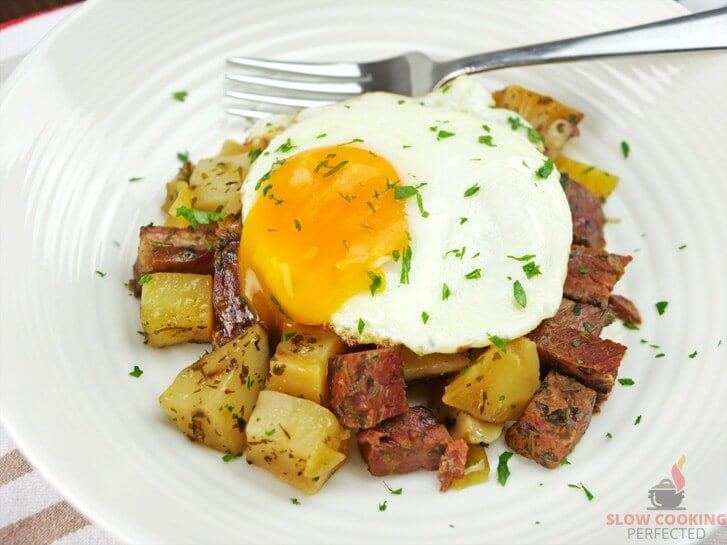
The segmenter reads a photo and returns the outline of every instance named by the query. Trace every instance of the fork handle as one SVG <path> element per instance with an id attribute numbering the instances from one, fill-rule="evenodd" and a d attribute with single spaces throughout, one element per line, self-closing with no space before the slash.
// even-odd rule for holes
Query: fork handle
<path id="1" fill-rule="evenodd" d="M 440 64 L 441 76 L 438 85 L 458 75 L 509 67 L 644 54 L 666 53 L 722 49 L 727 49 L 727 7 L 704 12 L 606 32 L 470 56 Z"/>

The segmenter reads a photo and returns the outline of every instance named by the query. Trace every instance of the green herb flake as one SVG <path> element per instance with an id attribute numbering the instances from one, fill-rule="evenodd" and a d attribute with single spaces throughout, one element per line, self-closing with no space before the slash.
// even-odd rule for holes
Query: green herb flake
<path id="1" fill-rule="evenodd" d="M 498 482 L 504 487 L 510 475 L 510 471 L 508 465 L 508 461 L 513 455 L 513 453 L 509 451 L 504 451 L 499 455 L 497 471 L 498 477 Z"/>
<path id="2" fill-rule="evenodd" d="M 459 220 L 459 224 L 462 225 L 468 221 L 468 218 L 466 217 L 460 217 Z"/>
<path id="3" fill-rule="evenodd" d="M 327 133 L 323 133 L 319 134 L 314 138 L 319 139 L 326 137 L 327 135 Z"/>
<path id="4" fill-rule="evenodd" d="M 290 501 L 293 505 L 301 505 L 301 502 L 296 498 L 291 496 Z"/>
<path id="5" fill-rule="evenodd" d="M 608 438 L 610 441 L 613 437 L 613 434 L 611 432 L 607 432 L 605 435 L 607 439 Z"/>
<path id="6" fill-rule="evenodd" d="M 403 488 L 393 489 L 392 489 L 385 481 L 383 482 L 388 491 L 393 495 L 402 495 L 403 491 Z"/>
<path id="7" fill-rule="evenodd" d="M 295 336 L 295 332 L 288 332 L 283 335 L 283 340 L 287 342 Z"/>
<path id="8" fill-rule="evenodd" d="M 439 130 L 437 133 L 437 140 L 439 141 L 443 139 L 451 137 L 455 135 L 455 133 L 444 130 Z"/>
<path id="9" fill-rule="evenodd" d="M 297 219 L 294 219 L 294 226 L 296 230 L 300 232 L 302 229 L 302 225 L 299 219 L 295 218 Z"/>
<path id="10" fill-rule="evenodd" d="M 492 140 L 492 135 L 483 135 L 478 137 L 478 143 L 486 145 L 492 147 L 496 147 L 496 145 Z"/>
<path id="11" fill-rule="evenodd" d="M 426 311 L 422 311 L 421 315 L 421 319 L 424 324 L 426 324 L 428 321 L 430 316 L 429 315 Z"/>
<path id="12" fill-rule="evenodd" d="M 292 140 L 290 138 L 286 138 L 288 139 L 276 149 L 276 153 L 286 153 L 296 148 L 297 146 L 293 144 Z"/>
<path id="13" fill-rule="evenodd" d="M 188 95 L 187 91 L 181 90 L 183 91 L 179 91 L 172 93 L 172 98 L 177 101 L 180 102 L 185 102 L 186 99 Z"/>
<path id="14" fill-rule="evenodd" d="M 571 465 L 571 464 L 567 457 L 563 457 L 563 458 L 560 463 L 561 466 L 566 465 Z"/>
<path id="15" fill-rule="evenodd" d="M 99 270 L 96 270 L 95 272 L 99 277 L 103 277 L 102 278 L 107 276 L 107 273 Z"/>
<path id="16" fill-rule="evenodd" d="M 481 269 L 475 269 L 465 275 L 466 280 L 467 279 L 477 279 L 481 278 Z"/>
<path id="17" fill-rule="evenodd" d="M 141 276 L 137 282 L 137 285 L 141 286 L 145 284 L 146 284 L 152 280 L 153 276 L 152 274 L 145 274 Z"/>
<path id="18" fill-rule="evenodd" d="M 359 335 L 362 334 L 366 324 L 364 320 L 361 318 L 359 318 L 357 328 Z"/>
<path id="19" fill-rule="evenodd" d="M 582 490 L 588 500 L 588 501 L 592 501 L 594 497 L 592 493 L 584 486 L 582 482 L 581 481 L 578 485 L 570 483 L 569 482 L 568 487 Z"/>
<path id="20" fill-rule="evenodd" d="M 659 315 L 663 315 L 668 305 L 668 301 L 660 301 L 655 304 L 655 307 Z"/>
<path id="21" fill-rule="evenodd" d="M 527 304 L 527 299 L 526 294 L 519 280 L 513 283 L 513 295 L 516 302 L 520 307 L 525 308 Z"/>
<path id="22" fill-rule="evenodd" d="M 634 380 L 630 378 L 619 378 L 618 381 L 622 386 L 631 386 L 635 384 Z"/>
<path id="23" fill-rule="evenodd" d="M 451 291 L 449 287 L 446 283 L 443 283 L 442 288 L 442 301 L 446 300 L 450 297 L 451 293 Z"/>
<path id="24" fill-rule="evenodd" d="M 406 246 L 403 250 L 402 255 L 402 263 L 400 277 L 400 284 L 409 284 L 409 276 L 411 268 L 412 250 L 410 246 Z"/>
<path id="25" fill-rule="evenodd" d="M 248 156 L 250 160 L 250 164 L 253 164 L 258 157 L 262 154 L 263 150 L 259 148 L 254 148 L 256 149 L 253 149 L 248 152 Z"/>
<path id="26" fill-rule="evenodd" d="M 139 378 L 143 373 L 143 371 L 138 365 L 134 365 L 133 370 L 128 374 L 131 376 L 135 378 Z"/>
<path id="27" fill-rule="evenodd" d="M 507 258 L 522 262 L 527 261 L 529 261 L 537 257 L 533 254 L 528 254 L 518 257 L 511 255 L 507 255 Z"/>
<path id="28" fill-rule="evenodd" d="M 273 429 L 267 430 L 264 432 L 266 436 L 270 437 L 271 436 L 276 432 L 275 428 L 271 428 Z"/>
<path id="29" fill-rule="evenodd" d="M 696 350 L 690 354 L 689 355 L 688 357 L 691 359 L 693 359 L 697 356 L 697 352 Z"/>
<path id="30" fill-rule="evenodd" d="M 451 83 L 448 83 L 441 87 L 441 93 L 446 93 L 451 89 L 452 85 Z"/>
<path id="31" fill-rule="evenodd" d="M 531 128 L 527 128 L 527 136 L 528 140 L 532 143 L 536 143 L 544 141 L 543 140 L 543 138 L 538 132 Z"/>
<path id="32" fill-rule="evenodd" d="M 373 297 L 381 287 L 383 283 L 383 277 L 373 272 L 368 271 L 367 274 L 371 282 L 370 287 L 371 294 Z"/>
<path id="33" fill-rule="evenodd" d="M 546 159 L 541 167 L 537 169 L 535 173 L 537 177 L 543 179 L 548 177 L 553 172 L 554 166 L 554 162 L 551 158 Z"/>
<path id="34" fill-rule="evenodd" d="M 337 145 L 339 146 L 343 146 L 358 143 L 364 143 L 364 139 L 358 138 L 359 137 L 354 137 L 353 139 L 347 142 L 340 144 Z"/>
<path id="35" fill-rule="evenodd" d="M 188 150 L 183 152 L 177 152 L 177 158 L 180 162 L 185 163 L 189 162 L 189 154 Z"/>
<path id="36" fill-rule="evenodd" d="M 398 262 L 400 257 L 400 251 L 397 249 L 396 249 L 392 251 L 392 257 L 395 262 Z"/>
<path id="37" fill-rule="evenodd" d="M 225 453 L 221 458 L 226 463 L 231 461 L 242 456 L 242 453 L 234 454 L 228 450 Z"/>
<path id="38" fill-rule="evenodd" d="M 534 262 L 529 262 L 522 266 L 522 269 L 528 279 L 538 275 L 542 274 L 540 269 L 538 265 Z"/>
<path id="39" fill-rule="evenodd" d="M 349 161 L 348 160 L 344 160 L 329 168 L 331 169 L 323 175 L 323 178 L 326 178 L 334 174 L 344 167 Z"/>
<path id="40" fill-rule="evenodd" d="M 387 507 L 387 501 L 385 500 L 384 502 L 379 504 L 378 506 L 378 510 L 384 512 L 382 511 L 386 511 Z"/>
<path id="41" fill-rule="evenodd" d="M 188 221 L 193 228 L 201 224 L 209 224 L 220 220 L 224 217 L 224 213 L 220 212 L 212 212 L 200 210 L 184 206 L 180 206 L 176 211 L 176 217 L 182 217 Z"/>
<path id="42" fill-rule="evenodd" d="M 678 250 L 682 250 L 686 248 L 687 246 L 687 244 L 683 244 L 678 247 Z"/>
<path id="43" fill-rule="evenodd" d="M 628 157 L 630 153 L 630 146 L 628 142 L 624 141 L 622 141 L 620 145 L 621 146 L 621 150 L 624 158 L 628 158 Z"/>
<path id="44" fill-rule="evenodd" d="M 506 353 L 507 345 L 507 340 L 501 338 L 495 335 L 488 334 L 488 338 L 489 342 L 501 351 L 501 352 Z"/>
<path id="45" fill-rule="evenodd" d="M 520 127 L 523 126 L 521 121 L 520 118 L 516 117 L 508 117 L 507 120 L 510 125 L 512 130 L 516 130 Z"/>
<path id="46" fill-rule="evenodd" d="M 630 321 L 624 321 L 623 324 L 624 327 L 631 330 L 639 330 L 639 326 L 636 324 Z"/>
<path id="47" fill-rule="evenodd" d="M 665 357 L 665 353 L 659 353 L 655 355 L 655 358 L 661 358 Z"/>
<path id="48" fill-rule="evenodd" d="M 446 257 L 451 254 L 452 255 L 458 259 L 462 259 L 465 254 L 466 248 L 466 246 L 464 246 L 460 249 L 455 249 L 449 250 L 445 252 L 444 257 Z"/>
<path id="49" fill-rule="evenodd" d="M 467 189 L 464 193 L 464 197 L 467 198 L 472 196 L 479 192 L 480 188 L 479 184 L 475 182 L 475 184 Z"/>
<path id="50" fill-rule="evenodd" d="M 142 177 L 132 177 L 128 179 L 128 182 L 133 183 L 141 181 L 145 178 Z"/>
<path id="51" fill-rule="evenodd" d="M 634 423 L 634 425 L 639 425 L 641 423 L 642 417 L 640 414 L 635 420 Z"/>

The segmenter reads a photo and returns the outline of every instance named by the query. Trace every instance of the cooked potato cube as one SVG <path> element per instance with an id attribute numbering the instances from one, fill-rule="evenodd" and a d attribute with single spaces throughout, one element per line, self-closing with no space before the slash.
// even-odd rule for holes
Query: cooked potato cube
<path id="1" fill-rule="evenodd" d="M 240 201 L 239 190 L 250 165 L 250 156 L 245 153 L 238 155 L 212 158 L 200 160 L 190 178 L 190 185 L 193 195 L 193 208 L 208 211 L 222 211 L 230 201 Z"/>
<path id="2" fill-rule="evenodd" d="M 517 419 L 522 413 L 540 384 L 539 375 L 539 361 L 535 343 L 524 337 L 508 342 L 505 353 L 494 346 L 487 349 L 477 361 L 460 372 L 445 389 L 443 403 L 466 412 L 475 417 L 489 422 L 500 423 Z"/>
<path id="3" fill-rule="evenodd" d="M 200 442 L 217 450 L 238 454 L 244 451 L 246 444 L 245 428 L 257 399 L 259 391 L 264 384 L 268 366 L 269 350 L 267 334 L 259 324 L 255 324 L 238 338 L 201 357 L 197 362 L 183 370 L 159 398 L 161 406 L 177 427 L 193 441 Z"/>
<path id="4" fill-rule="evenodd" d="M 190 223 L 185 218 L 177 216 L 176 211 L 182 207 L 191 207 L 192 194 L 187 182 L 177 180 L 167 184 L 167 199 L 165 205 L 165 211 L 167 215 L 165 222 L 165 226 L 170 227 L 189 227 Z"/>
<path id="5" fill-rule="evenodd" d="M 278 345 L 270 363 L 270 368 L 267 384 L 267 389 L 285 393 L 297 397 L 302 397 L 325 406 L 328 402 L 329 396 L 327 380 L 328 374 L 328 361 L 331 356 L 342 353 L 346 346 L 336 334 L 318 327 L 296 326 L 283 333 L 283 338 Z"/>
<path id="6" fill-rule="evenodd" d="M 559 171 L 578 183 L 582 185 L 603 200 L 607 198 L 616 187 L 619 181 L 618 177 L 595 167 L 561 155 L 555 161 L 556 166 Z"/>
<path id="7" fill-rule="evenodd" d="M 561 150 L 570 138 L 579 135 L 578 124 L 584 117 L 582 113 L 563 104 L 551 98 L 518 86 L 509 86 L 492 94 L 497 107 L 511 110 L 517 113 L 530 123 L 543 139 L 547 155 L 554 158 L 558 156 Z"/>
<path id="8" fill-rule="evenodd" d="M 420 356 L 406 348 L 402 348 L 401 353 L 404 369 L 404 379 L 408 381 L 439 376 L 461 370 L 475 359 L 472 351 L 450 354 L 436 353 Z"/>
<path id="9" fill-rule="evenodd" d="M 249 147 L 234 140 L 230 139 L 226 139 L 223 144 L 218 155 L 221 156 L 227 156 L 238 155 L 249 152 Z"/>
<path id="10" fill-rule="evenodd" d="M 477 445 L 470 445 L 468 450 L 466 463 L 464 472 L 464 476 L 453 481 L 451 487 L 455 489 L 461 489 L 484 482 L 488 481 L 490 467 L 485 448 Z"/>
<path id="11" fill-rule="evenodd" d="M 149 343 L 153 346 L 160 347 L 188 342 L 211 343 L 213 317 L 212 304 L 212 276 L 206 275 L 175 273 L 154 273 L 142 287 L 140 311 L 142 326 Z"/>
<path id="12" fill-rule="evenodd" d="M 345 461 L 349 432 L 342 427 L 332 412 L 314 402 L 278 392 L 266 390 L 261 392 L 246 429 L 248 445 L 247 460 L 271 472 L 280 479 L 308 494 L 317 492 L 338 467 Z"/>
<path id="13" fill-rule="evenodd" d="M 469 444 L 475 444 L 486 445 L 491 443 L 498 439 L 502 433 L 503 427 L 502 423 L 497 424 L 483 421 L 472 416 L 465 412 L 461 411 L 457 414 L 454 427 L 449 431 L 453 438 L 460 438 L 464 440 Z"/>

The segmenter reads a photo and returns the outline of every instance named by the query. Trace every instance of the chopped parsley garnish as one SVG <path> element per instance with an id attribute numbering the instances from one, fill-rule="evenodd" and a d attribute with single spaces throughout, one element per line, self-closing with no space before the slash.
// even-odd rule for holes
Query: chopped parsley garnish
<path id="1" fill-rule="evenodd" d="M 527 299 L 526 294 L 520 282 L 516 280 L 513 284 L 513 294 L 516 302 L 520 307 L 525 308 L 527 304 Z"/>
<path id="2" fill-rule="evenodd" d="M 665 353 L 659 353 L 655 355 L 655 358 L 661 358 L 665 357 Z"/>
<path id="3" fill-rule="evenodd" d="M 446 83 L 441 89 L 441 93 L 446 93 L 450 90 L 452 85 L 451 83 Z"/>
<path id="4" fill-rule="evenodd" d="M 298 146 L 294 145 L 290 138 L 286 138 L 288 139 L 275 150 L 278 153 L 286 153 L 297 147 Z"/>
<path id="5" fill-rule="evenodd" d="M 567 175 L 562 173 L 559 180 L 563 190 L 566 191 L 568 188 L 570 184 L 570 179 Z"/>
<path id="6" fill-rule="evenodd" d="M 349 161 L 348 160 L 344 160 L 331 167 L 330 166 L 330 170 L 327 173 L 323 174 L 323 178 L 326 178 L 332 175 L 337 172 L 346 165 Z M 329 165 L 324 165 L 327 166 Z"/>
<path id="7" fill-rule="evenodd" d="M 475 183 L 474 185 L 470 187 L 464 192 L 464 196 L 465 198 L 470 197 L 474 195 L 479 192 L 480 188 L 479 184 Z"/>
<path id="8" fill-rule="evenodd" d="M 327 133 L 322 133 L 318 135 L 317 134 L 316 139 L 318 139 L 323 138 L 327 136 Z"/>
<path id="9" fill-rule="evenodd" d="M 622 325 L 628 329 L 635 330 L 639 330 L 639 326 L 636 324 L 630 321 L 624 321 Z"/>
<path id="10" fill-rule="evenodd" d="M 514 260 L 523 262 L 524 261 L 529 261 L 537 257 L 533 254 L 527 254 L 522 256 L 518 257 L 511 255 L 507 255 L 507 257 Z"/>
<path id="11" fill-rule="evenodd" d="M 271 428 L 273 429 L 267 430 L 265 431 L 265 435 L 269 437 L 273 435 L 275 432 L 276 431 L 275 428 Z"/>
<path id="12" fill-rule="evenodd" d="M 178 91 L 173 93 L 172 94 L 173 99 L 180 102 L 184 102 L 188 96 L 188 92 L 183 90 L 182 91 Z"/>
<path id="13" fill-rule="evenodd" d="M 554 161 L 549 158 L 544 161 L 542 166 L 536 170 L 535 174 L 539 178 L 547 178 L 552 172 L 554 168 Z"/>
<path id="14" fill-rule="evenodd" d="M 499 455 L 497 471 L 498 477 L 498 482 L 504 487 L 510 475 L 510 471 L 508 467 L 508 461 L 513 455 L 513 453 L 509 451 L 504 451 Z"/>
<path id="15" fill-rule="evenodd" d="M 378 505 L 379 512 L 380 511 L 386 511 L 387 507 L 387 501 L 385 500 L 384 502 Z"/>
<path id="16" fill-rule="evenodd" d="M 399 262 L 398 261 L 400 257 L 400 251 L 397 249 L 396 249 L 392 251 L 392 257 L 395 262 Z"/>
<path id="17" fill-rule="evenodd" d="M 225 215 L 221 212 L 212 212 L 200 210 L 184 206 L 180 206 L 176 211 L 176 217 L 182 217 L 188 221 L 193 228 L 200 224 L 209 224 L 209 223 L 221 220 Z"/>
<path id="18" fill-rule="evenodd" d="M 302 226 L 300 220 L 296 218 L 295 220 L 294 218 L 294 225 L 297 231 L 301 231 L 302 230 Z"/>
<path id="19" fill-rule="evenodd" d="M 681 250 L 685 249 L 687 246 L 687 244 L 683 244 L 679 246 L 678 249 Z"/>
<path id="20" fill-rule="evenodd" d="M 492 135 L 483 135 L 478 137 L 478 143 L 483 144 L 492 147 L 496 147 L 492 140 Z"/>
<path id="21" fill-rule="evenodd" d="M 234 459 L 238 458 L 242 456 L 242 453 L 234 454 L 228 450 L 225 454 L 221 457 L 223 461 L 227 463 Z"/>
<path id="22" fill-rule="evenodd" d="M 423 207 L 423 200 L 419 189 L 427 183 L 422 183 L 415 186 L 403 186 L 398 184 L 392 184 L 394 189 L 394 198 L 397 200 L 405 200 L 415 195 L 420 214 L 424 219 L 430 215 Z"/>
<path id="23" fill-rule="evenodd" d="M 290 500 L 293 505 L 301 505 L 301 503 L 297 498 L 293 497 L 291 497 Z"/>
<path id="24" fill-rule="evenodd" d="M 288 341 L 294 337 L 295 336 L 295 332 L 288 332 L 283 335 L 283 339 L 284 341 Z"/>
<path id="25" fill-rule="evenodd" d="M 563 465 L 571 465 L 571 464 L 567 457 L 563 457 L 563 458 L 560 463 L 561 467 Z"/>
<path id="26" fill-rule="evenodd" d="M 141 286 L 151 281 L 154 275 L 150 274 L 145 274 L 141 276 L 137 282 L 137 285 Z"/>
<path id="27" fill-rule="evenodd" d="M 634 425 L 639 425 L 641 421 L 642 417 L 640 414 L 635 420 L 634 423 Z"/>
<path id="28" fill-rule="evenodd" d="M 254 148 L 256 149 L 253 149 L 248 152 L 248 156 L 250 160 L 250 164 L 254 163 L 257 158 L 262 154 L 263 150 L 259 148 Z"/>
<path id="29" fill-rule="evenodd" d="M 143 180 L 143 177 L 132 177 L 128 179 L 128 182 L 133 183 Z"/>
<path id="30" fill-rule="evenodd" d="M 622 141 L 621 144 L 621 150 L 624 158 L 628 158 L 628 157 L 630 153 L 630 146 L 627 141 Z"/>
<path id="31" fill-rule="evenodd" d="M 465 275 L 466 280 L 467 279 L 477 279 L 481 278 L 481 270 L 479 269 L 475 269 Z"/>
<path id="32" fill-rule="evenodd" d="M 444 257 L 446 257 L 451 254 L 455 256 L 458 259 L 462 259 L 464 255 L 466 250 L 466 246 L 464 246 L 460 249 L 455 249 L 449 250 L 445 252 Z"/>
<path id="33" fill-rule="evenodd" d="M 659 315 L 663 315 L 668 305 L 668 301 L 660 301 L 655 304 L 656 309 Z"/>
<path id="34" fill-rule="evenodd" d="M 128 374 L 131 376 L 135 378 L 139 378 L 143 373 L 143 371 L 138 365 L 134 365 L 133 370 Z"/>
<path id="35" fill-rule="evenodd" d="M 183 152 L 178 152 L 177 155 L 178 160 L 183 163 L 189 162 L 189 154 L 188 150 Z"/>
<path id="36" fill-rule="evenodd" d="M 381 288 L 383 282 L 383 278 L 379 275 L 373 272 L 368 271 L 367 274 L 370 280 L 371 280 L 370 289 L 372 296 Z"/>
<path id="37" fill-rule="evenodd" d="M 469 220 L 468 219 L 467 217 L 460 217 L 459 219 L 460 225 L 462 225 Z"/>
<path id="38" fill-rule="evenodd" d="M 366 324 L 364 320 L 361 318 L 359 318 L 357 328 L 359 334 L 361 334 L 362 333 L 364 329 Z"/>
<path id="39" fill-rule="evenodd" d="M 583 491 L 588 501 L 592 501 L 594 497 L 592 493 L 584 486 L 582 482 L 581 483 L 580 481 L 578 485 L 574 484 L 568 484 L 568 487 L 579 489 Z"/>
<path id="40" fill-rule="evenodd" d="M 446 300 L 450 297 L 451 293 L 450 289 L 446 283 L 443 283 L 442 288 L 442 300 Z"/>
<path id="41" fill-rule="evenodd" d="M 506 353 L 507 341 L 495 335 L 488 334 L 488 339 L 491 343 L 493 345 L 501 351 L 501 352 Z"/>
<path id="42" fill-rule="evenodd" d="M 439 130 L 437 134 L 437 141 L 447 138 L 451 137 L 455 135 L 455 133 L 444 130 Z"/>
<path id="43" fill-rule="evenodd" d="M 385 486 L 392 495 L 401 495 L 403 492 L 403 488 L 394 489 L 390 488 L 388 484 L 384 481 L 383 482 Z"/>
<path id="44" fill-rule="evenodd" d="M 605 437 L 609 439 L 609 440 L 613 438 L 613 434 L 611 432 L 607 432 L 605 436 L 607 436 Z"/>
<path id="45" fill-rule="evenodd" d="M 694 359 L 697 355 L 697 351 L 692 352 L 688 357 L 691 359 Z"/>
<path id="46" fill-rule="evenodd" d="M 402 256 L 402 264 L 400 276 L 400 284 L 409 284 L 409 275 L 411 267 L 412 251 L 411 246 L 407 246 L 403 249 Z"/>
<path id="47" fill-rule="evenodd" d="M 103 277 L 102 278 L 107 276 L 107 273 L 99 270 L 96 270 L 95 272 L 99 277 Z"/>
<path id="48" fill-rule="evenodd" d="M 531 128 L 527 128 L 527 136 L 529 141 L 533 143 L 537 143 L 543 141 L 543 138 L 538 132 Z"/>
<path id="49" fill-rule="evenodd" d="M 429 315 L 426 311 L 422 311 L 421 316 L 422 321 L 425 325 L 427 323 L 429 319 Z"/>
<path id="50" fill-rule="evenodd" d="M 527 278 L 529 279 L 535 276 L 542 274 L 540 269 L 538 265 L 534 262 L 529 262 L 522 266 L 522 269 L 526 275 Z"/>
<path id="51" fill-rule="evenodd" d="M 351 141 L 339 144 L 337 145 L 339 146 L 343 146 L 352 144 L 357 143 L 363 143 L 364 141 L 365 140 L 357 137 L 356 137 L 351 140 Z"/>
<path id="52" fill-rule="evenodd" d="M 635 384 L 634 380 L 630 378 L 619 378 L 618 381 L 622 386 L 631 386 Z"/>
<path id="53" fill-rule="evenodd" d="M 522 122 L 521 122 L 520 118 L 514 117 L 508 117 L 507 120 L 510 125 L 512 130 L 516 130 L 522 126 L 523 126 Z"/>

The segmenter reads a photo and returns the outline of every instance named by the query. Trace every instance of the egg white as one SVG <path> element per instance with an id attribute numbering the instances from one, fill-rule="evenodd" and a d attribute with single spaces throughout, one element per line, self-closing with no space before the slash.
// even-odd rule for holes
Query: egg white
<path id="1" fill-rule="evenodd" d="M 259 196 L 254 184 L 279 160 L 310 148 L 336 145 L 362 138 L 357 144 L 385 158 L 397 170 L 402 185 L 427 184 L 419 189 L 427 217 L 423 217 L 413 197 L 405 203 L 411 241 L 412 257 L 408 284 L 400 284 L 401 262 L 388 261 L 383 267 L 386 278 L 385 289 L 373 296 L 368 292 L 351 297 L 331 318 L 330 325 L 341 336 L 363 342 L 404 345 L 420 354 L 436 352 L 450 353 L 490 344 L 490 335 L 509 340 L 526 334 L 557 311 L 561 300 L 572 236 L 571 214 L 555 168 L 545 180 L 535 174 L 547 158 L 527 139 L 525 130 L 513 130 L 506 120 L 516 114 L 493 108 L 491 96 L 475 77 L 457 78 L 445 92 L 437 91 L 419 100 L 386 93 L 372 93 L 322 108 L 301 111 L 269 146 L 253 165 L 242 188 L 243 220 Z M 522 268 L 525 263 L 511 258 L 532 254 L 542 274 L 528 279 Z M 528 299 L 525 309 L 518 305 L 513 294 L 513 282 L 520 281 Z M 287 153 L 275 152 L 288 138 L 296 147 Z M 494 148 L 479 142 L 480 136 L 491 135 Z M 467 279 L 466 275 L 480 269 L 481 278 Z M 476 184 L 479 190 L 467 198 L 465 192 Z M 451 293 L 445 301 L 442 295 L 445 283 Z M 366 323 L 362 333 L 358 332 L 359 319 Z M 461 258 L 450 251 L 465 249 Z M 455 135 L 443 138 L 440 131 Z M 425 324 L 421 313 L 429 315 Z"/>

